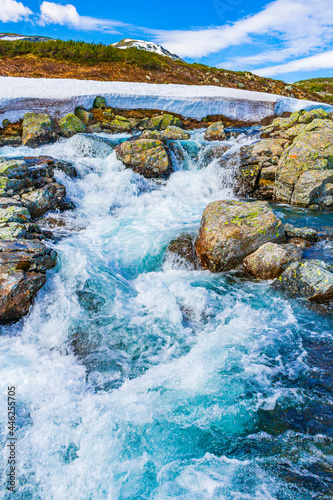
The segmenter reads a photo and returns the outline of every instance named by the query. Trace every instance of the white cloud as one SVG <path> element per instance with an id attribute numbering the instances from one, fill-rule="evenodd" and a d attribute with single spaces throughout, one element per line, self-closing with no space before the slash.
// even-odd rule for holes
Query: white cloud
<path id="1" fill-rule="evenodd" d="M 231 25 L 226 25 L 207 29 L 164 31 L 155 30 L 151 32 L 156 40 L 169 50 L 178 54 L 183 57 L 201 57 L 218 52 L 231 46 L 261 42 L 266 43 L 271 49 L 257 56 L 257 59 L 236 58 L 233 62 L 234 65 L 245 63 L 256 64 L 261 60 L 272 61 L 283 60 L 287 57 L 295 57 L 308 54 L 310 50 L 322 48 L 333 40 L 332 26 L 333 22 L 333 0 L 279 0 L 275 0 L 269 4 L 260 12 L 242 19 Z M 276 50 L 276 46 L 281 46 L 281 50 Z"/>
<path id="2" fill-rule="evenodd" d="M 0 0 L 0 21 L 5 23 L 6 22 L 17 22 L 27 18 L 32 14 L 32 11 L 27 7 L 23 5 L 23 3 L 12 0 Z"/>
<path id="3" fill-rule="evenodd" d="M 40 7 L 41 12 L 40 17 L 39 24 L 43 25 L 50 24 L 56 24 L 65 25 L 80 30 L 95 31 L 99 31 L 111 33 L 117 33 L 116 27 L 127 26 L 124 23 L 116 21 L 104 19 L 100 19 L 88 16 L 81 16 L 77 11 L 75 6 L 71 4 L 63 5 L 47 1 L 43 1 Z"/>
<path id="4" fill-rule="evenodd" d="M 331 50 L 326 52 L 318 54 L 305 58 L 292 61 L 285 64 L 277 65 L 259 69 L 252 71 L 256 74 L 260 76 L 270 76 L 287 73 L 301 71 L 309 71 L 323 69 L 333 69 L 333 50 Z"/>

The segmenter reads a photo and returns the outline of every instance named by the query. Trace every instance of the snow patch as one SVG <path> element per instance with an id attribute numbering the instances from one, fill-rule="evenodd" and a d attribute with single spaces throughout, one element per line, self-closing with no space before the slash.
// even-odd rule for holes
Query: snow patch
<path id="1" fill-rule="evenodd" d="M 259 121 L 268 116 L 286 111 L 296 111 L 302 109 L 312 109 L 318 107 L 333 110 L 333 106 L 312 101 L 300 100 L 272 94 L 213 86 L 205 86 L 166 84 L 153 84 L 134 82 L 104 82 L 83 80 L 6 77 L 0 77 L 0 123 L 6 118 L 12 121 L 20 119 L 27 111 L 46 112 L 52 116 L 59 117 L 73 111 L 77 105 L 82 105 L 88 108 L 92 107 L 95 96 L 100 95 L 105 97 L 109 106 L 127 109 L 157 109 L 177 113 L 187 117 L 200 119 L 208 115 L 222 114 L 233 119 L 251 122 Z"/>

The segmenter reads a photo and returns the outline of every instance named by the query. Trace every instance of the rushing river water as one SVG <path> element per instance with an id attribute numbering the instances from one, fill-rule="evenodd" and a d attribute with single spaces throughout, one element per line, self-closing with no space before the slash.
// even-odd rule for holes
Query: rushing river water
<path id="1" fill-rule="evenodd" d="M 175 143 L 173 157 L 177 169 L 167 181 L 148 180 L 124 167 L 103 143 L 92 146 L 84 134 L 38 150 L 1 148 L 4 156 L 45 154 L 74 162 L 81 176 L 71 180 L 58 172 L 57 179 L 65 184 L 69 197 L 76 203 L 76 211 L 53 215 L 59 220 L 58 237 L 52 244 L 59 258 L 28 317 L 15 324 L 0 328 L 1 425 L 2 464 L 6 462 L 6 386 L 17 386 L 18 490 L 13 496 L 5 492 L 5 468 L 1 469 L 3 486 L 0 498 L 55 500 L 125 500 L 290 499 L 297 500 L 333 498 L 333 359 L 332 316 L 272 290 L 268 282 L 256 282 L 236 273 L 213 274 L 189 268 L 164 253 L 169 242 L 184 232 L 197 232 L 204 207 L 213 200 L 231 199 L 239 145 L 256 139 L 256 135 L 230 140 L 229 158 L 224 166 L 210 157 L 211 146 L 203 142 L 201 131 L 194 133 L 191 141 Z M 317 214 L 276 205 L 276 213 L 286 221 L 317 227 L 333 227 L 332 214 Z M 308 251 L 309 256 L 333 260 L 332 244 L 319 243 Z M 126 136 L 113 136 L 114 142 Z"/>

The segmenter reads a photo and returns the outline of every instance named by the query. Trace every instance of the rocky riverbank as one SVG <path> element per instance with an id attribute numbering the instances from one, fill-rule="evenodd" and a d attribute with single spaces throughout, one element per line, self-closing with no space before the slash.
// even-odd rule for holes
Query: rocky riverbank
<path id="1" fill-rule="evenodd" d="M 324 262 L 312 260 L 302 261 L 303 250 L 319 238 L 316 232 L 286 225 L 275 215 L 267 201 L 274 201 L 312 208 L 329 208 L 333 205 L 333 116 L 321 108 L 305 112 L 300 111 L 274 120 L 268 125 L 261 126 L 260 138 L 252 144 L 241 146 L 237 154 L 235 193 L 249 201 L 216 201 L 208 205 L 203 214 L 198 236 L 184 235 L 170 244 L 167 250 L 195 267 L 217 272 L 239 269 L 251 278 L 265 280 L 272 279 L 274 287 L 319 302 L 330 302 L 333 297 L 333 268 Z M 27 113 L 21 121 L 12 124 L 6 119 L 0 132 L 0 146 L 37 148 L 79 134 L 85 137 L 91 152 L 102 144 L 107 157 L 114 149 L 118 159 L 128 168 L 148 179 L 167 179 L 175 168 L 175 162 L 184 160 L 184 150 L 179 149 L 179 144 L 191 142 L 191 129 L 205 125 L 204 139 L 209 145 L 201 159 L 203 166 L 217 160 L 221 169 L 226 168 L 230 146 L 228 138 L 242 134 L 242 129 L 228 129 L 224 125 L 238 125 L 211 117 L 199 123 L 173 114 L 143 110 L 118 110 L 108 106 L 104 98 L 97 96 L 90 110 L 81 107 L 57 120 L 41 113 Z M 41 229 L 38 221 L 50 211 L 74 209 L 73 203 L 66 198 L 66 188 L 53 177 L 56 169 L 73 178 L 78 174 L 72 164 L 46 156 L 32 156 L 13 158 L 0 158 L 0 216 L 1 293 L 0 321 L 16 320 L 27 313 L 39 289 L 46 283 L 46 271 L 56 265 L 56 255 L 44 242 L 53 235 Z M 129 134 L 116 144 L 107 138 L 94 135 L 102 132 L 109 134 Z"/>

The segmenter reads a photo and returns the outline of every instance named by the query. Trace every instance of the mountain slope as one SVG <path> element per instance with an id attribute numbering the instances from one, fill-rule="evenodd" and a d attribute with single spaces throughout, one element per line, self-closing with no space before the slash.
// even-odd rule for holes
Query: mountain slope
<path id="1" fill-rule="evenodd" d="M 109 45 L 57 40 L 43 41 L 36 43 L 23 40 L 11 41 L 0 41 L 0 76 L 7 76 L 84 79 L 106 81 L 125 81 L 155 83 L 170 83 L 192 85 L 210 85 L 270 93 L 298 98 L 325 102 L 324 98 L 319 95 L 308 91 L 300 87 L 288 85 L 282 81 L 257 76 L 248 72 L 236 72 L 195 63 L 191 64 L 183 61 L 175 60 L 157 53 L 132 47 L 125 50 Z"/>
<path id="2" fill-rule="evenodd" d="M 170 58 L 174 60 L 183 61 L 179 56 L 170 52 L 162 46 L 157 44 L 153 42 L 149 42 L 141 40 L 128 39 L 124 39 L 119 42 L 112 44 L 115 47 L 121 49 L 126 49 L 134 47 L 138 49 L 156 53 Z"/>
<path id="3" fill-rule="evenodd" d="M 303 90 L 307 92 L 314 93 L 321 99 L 328 103 L 333 104 L 333 78 L 327 78 L 316 78 L 312 79 L 304 80 L 294 83 L 296 87 Z"/>

